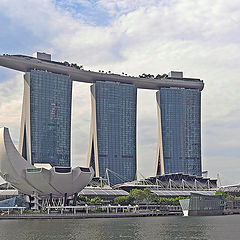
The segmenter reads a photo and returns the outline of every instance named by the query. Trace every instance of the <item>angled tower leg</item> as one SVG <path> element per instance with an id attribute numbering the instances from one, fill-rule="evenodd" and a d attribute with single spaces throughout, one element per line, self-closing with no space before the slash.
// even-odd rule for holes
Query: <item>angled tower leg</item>
<path id="1" fill-rule="evenodd" d="M 26 73 L 24 76 L 24 86 L 23 103 L 22 107 L 21 126 L 19 143 L 19 151 L 22 156 L 29 162 L 31 163 L 31 145 L 30 122 L 30 73 Z"/>
<path id="2" fill-rule="evenodd" d="M 90 87 L 91 93 L 91 117 L 90 134 L 89 145 L 87 161 L 88 161 L 87 165 L 93 167 L 93 168 L 95 172 L 95 176 L 98 177 L 100 176 L 99 173 L 98 151 L 97 136 L 96 117 L 96 108 L 95 89 L 95 85 L 93 85 Z"/>
<path id="3" fill-rule="evenodd" d="M 160 103 L 160 92 L 159 90 L 156 94 L 157 106 L 158 124 L 158 134 L 157 149 L 156 160 L 155 165 L 154 176 L 160 175 L 164 175 L 165 171 L 164 170 L 164 162 L 163 147 L 162 130 L 161 110 Z"/>

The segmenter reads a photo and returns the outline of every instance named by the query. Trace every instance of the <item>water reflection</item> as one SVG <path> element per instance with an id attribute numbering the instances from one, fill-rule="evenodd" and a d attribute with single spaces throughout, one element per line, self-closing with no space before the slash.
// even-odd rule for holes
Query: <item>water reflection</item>
<path id="1" fill-rule="evenodd" d="M 120 239 L 126 240 L 130 239 L 137 240 L 153 239 L 170 240 L 176 239 L 181 240 L 191 239 L 196 240 L 227 240 L 236 240 L 240 239 L 240 215 L 230 216 L 206 217 L 156 217 L 134 218 L 104 219 L 83 219 L 61 220 L 0 220 L 0 240 L 7 240 L 17 239 L 26 240 L 79 240 L 90 240 L 94 239 L 103 240 Z"/>

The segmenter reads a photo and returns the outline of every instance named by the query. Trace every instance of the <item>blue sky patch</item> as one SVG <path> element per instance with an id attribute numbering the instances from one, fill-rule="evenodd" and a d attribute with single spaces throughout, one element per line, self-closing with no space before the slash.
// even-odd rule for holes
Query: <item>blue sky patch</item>
<path id="1" fill-rule="evenodd" d="M 107 11 L 104 9 L 99 7 L 98 2 L 93 0 L 85 1 L 67 0 L 69 1 L 63 0 L 56 0 L 56 6 L 61 8 L 65 11 L 67 11 L 71 13 L 74 18 L 81 18 L 85 23 L 97 26 L 105 26 L 109 25 L 113 17 L 109 15 Z"/>
<path id="2" fill-rule="evenodd" d="M 15 54 L 19 53 L 23 54 L 22 50 L 32 52 L 33 47 L 39 44 L 40 42 L 42 45 L 43 40 L 42 38 L 38 38 L 34 36 L 32 32 L 18 22 L 14 21 L 10 18 L 8 18 L 2 15 L 0 15 L 0 25 L 6 26 L 1 28 L 0 40 L 1 45 L 0 46 L 0 54 L 6 53 L 11 54 Z"/>

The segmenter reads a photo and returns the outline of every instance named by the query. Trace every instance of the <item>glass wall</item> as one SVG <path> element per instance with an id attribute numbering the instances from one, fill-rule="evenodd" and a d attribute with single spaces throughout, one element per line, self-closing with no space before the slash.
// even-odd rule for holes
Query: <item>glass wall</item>
<path id="1" fill-rule="evenodd" d="M 97 141 L 98 149 L 99 170 L 99 174 L 101 177 L 105 177 L 106 168 L 110 169 L 109 174 L 111 184 L 115 184 L 134 180 L 136 175 L 136 106 L 137 90 L 133 85 L 108 82 L 97 82 L 91 87 L 95 87 L 96 113 Z M 111 171 L 114 171 L 118 176 L 114 175 Z"/>
<path id="2" fill-rule="evenodd" d="M 161 88 L 158 94 L 160 94 L 160 101 L 161 119 L 162 131 L 163 153 L 165 174 L 172 173 L 181 173 L 202 176 L 201 163 L 201 94 L 199 90 L 195 89 L 165 88 Z M 160 168 L 158 173 L 160 175 Z"/>
<path id="3" fill-rule="evenodd" d="M 68 76 L 64 75 L 47 72 L 45 71 L 31 70 L 30 75 L 30 115 L 31 137 L 31 152 L 32 164 L 37 163 L 48 163 L 54 166 L 63 166 L 70 167 L 71 134 L 71 112 L 72 90 L 72 81 Z"/>

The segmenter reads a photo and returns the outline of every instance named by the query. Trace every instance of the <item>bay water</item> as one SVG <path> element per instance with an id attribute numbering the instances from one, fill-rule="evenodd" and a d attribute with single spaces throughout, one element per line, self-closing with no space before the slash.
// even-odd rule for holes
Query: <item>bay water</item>
<path id="1" fill-rule="evenodd" d="M 26 240 L 79 240 L 90 240 L 94 239 L 103 240 L 119 239 L 128 240 L 132 239 L 139 240 L 150 240 L 154 239 L 169 240 L 177 239 L 182 240 L 240 240 L 240 215 L 228 215 L 226 216 L 203 216 L 187 217 L 177 216 L 155 217 L 121 218 L 76 219 L 61 219 L 53 220 L 49 219 L 37 220 L 33 219 L 25 220 L 0 220 L 0 240 L 11 240 L 15 239 Z"/>

